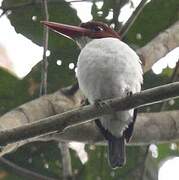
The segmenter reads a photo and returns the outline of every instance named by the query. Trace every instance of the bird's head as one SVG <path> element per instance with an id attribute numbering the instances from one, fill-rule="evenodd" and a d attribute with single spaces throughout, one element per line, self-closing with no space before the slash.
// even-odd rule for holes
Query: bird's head
<path id="1" fill-rule="evenodd" d="M 64 36 L 76 41 L 78 45 L 82 48 L 90 41 L 93 39 L 97 39 L 110 37 L 115 38 L 120 38 L 119 34 L 112 29 L 106 24 L 101 22 L 91 21 L 86 23 L 82 23 L 78 26 L 74 26 L 63 24 L 53 22 L 43 21 L 42 23 L 47 26 L 54 31 Z"/>

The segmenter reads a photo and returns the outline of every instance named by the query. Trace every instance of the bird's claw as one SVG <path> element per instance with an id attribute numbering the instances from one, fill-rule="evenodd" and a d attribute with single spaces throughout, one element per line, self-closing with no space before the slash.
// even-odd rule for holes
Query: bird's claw
<path id="1" fill-rule="evenodd" d="M 132 96 L 133 93 L 132 92 L 127 90 L 127 96 Z"/>
<path id="2" fill-rule="evenodd" d="M 95 100 L 95 103 L 94 103 L 96 107 L 99 111 L 104 111 L 105 109 L 105 111 L 109 112 L 114 113 L 114 111 L 111 107 L 110 105 L 103 101 L 98 99 L 99 100 Z M 104 110 L 103 109 L 104 107 Z"/>
<path id="3" fill-rule="evenodd" d="M 89 105 L 90 104 L 88 100 L 89 99 L 83 98 L 81 102 L 81 106 Z"/>

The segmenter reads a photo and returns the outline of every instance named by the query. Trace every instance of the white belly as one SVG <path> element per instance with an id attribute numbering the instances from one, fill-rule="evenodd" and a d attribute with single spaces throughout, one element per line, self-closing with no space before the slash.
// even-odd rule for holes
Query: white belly
<path id="1" fill-rule="evenodd" d="M 141 88 L 142 78 L 142 70 L 139 58 L 133 50 L 128 46 L 124 43 L 117 39 L 111 38 L 104 38 L 102 39 L 97 39 L 92 41 L 85 46 L 80 53 L 77 65 L 77 77 L 79 84 L 80 88 L 84 94 L 88 99 L 90 103 L 94 103 L 95 100 L 102 100 L 117 97 L 123 97 L 127 95 L 127 93 L 132 92 L 132 93 L 139 92 Z M 122 129 L 130 122 L 132 118 L 133 110 L 127 111 L 118 112 L 117 119 L 120 122 L 117 124 L 118 128 L 117 133 Z M 109 120 L 111 116 L 105 116 L 102 118 L 102 122 L 105 128 L 110 129 L 115 129 L 116 123 L 111 122 L 114 120 Z"/>

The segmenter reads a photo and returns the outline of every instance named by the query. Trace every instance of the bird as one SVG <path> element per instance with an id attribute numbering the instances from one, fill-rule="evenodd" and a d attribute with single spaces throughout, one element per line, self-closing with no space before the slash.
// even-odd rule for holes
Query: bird
<path id="1" fill-rule="evenodd" d="M 74 26 L 55 22 L 43 21 L 42 23 L 54 31 L 75 41 L 81 50 L 77 63 L 77 70 L 76 74 L 80 89 L 89 102 L 89 103 L 99 107 L 104 100 L 112 98 L 121 98 L 126 97 L 141 91 L 141 86 L 143 82 L 143 74 L 141 62 L 139 57 L 134 50 L 125 43 L 120 40 L 120 35 L 109 26 L 103 22 L 93 21 L 82 23 L 78 26 Z M 107 115 L 102 115 L 99 119 L 95 120 L 97 126 L 108 143 L 108 159 L 110 166 L 114 169 L 123 166 L 126 162 L 126 144 L 131 138 L 134 125 L 137 114 L 137 109 L 131 109 L 116 112 L 111 110 L 111 113 Z"/>

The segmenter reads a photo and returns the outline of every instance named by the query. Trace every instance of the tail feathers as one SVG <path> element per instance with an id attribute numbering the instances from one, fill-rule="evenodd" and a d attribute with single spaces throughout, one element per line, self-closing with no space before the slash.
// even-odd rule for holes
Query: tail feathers
<path id="1" fill-rule="evenodd" d="M 109 147 L 108 152 L 109 162 L 112 168 L 122 167 L 125 164 L 126 160 L 126 155 L 125 144 L 125 140 L 123 136 L 121 137 L 114 137 L 114 135 L 112 139 L 111 137 L 109 141 L 108 139 L 108 145 L 109 143 L 108 149 Z"/>

